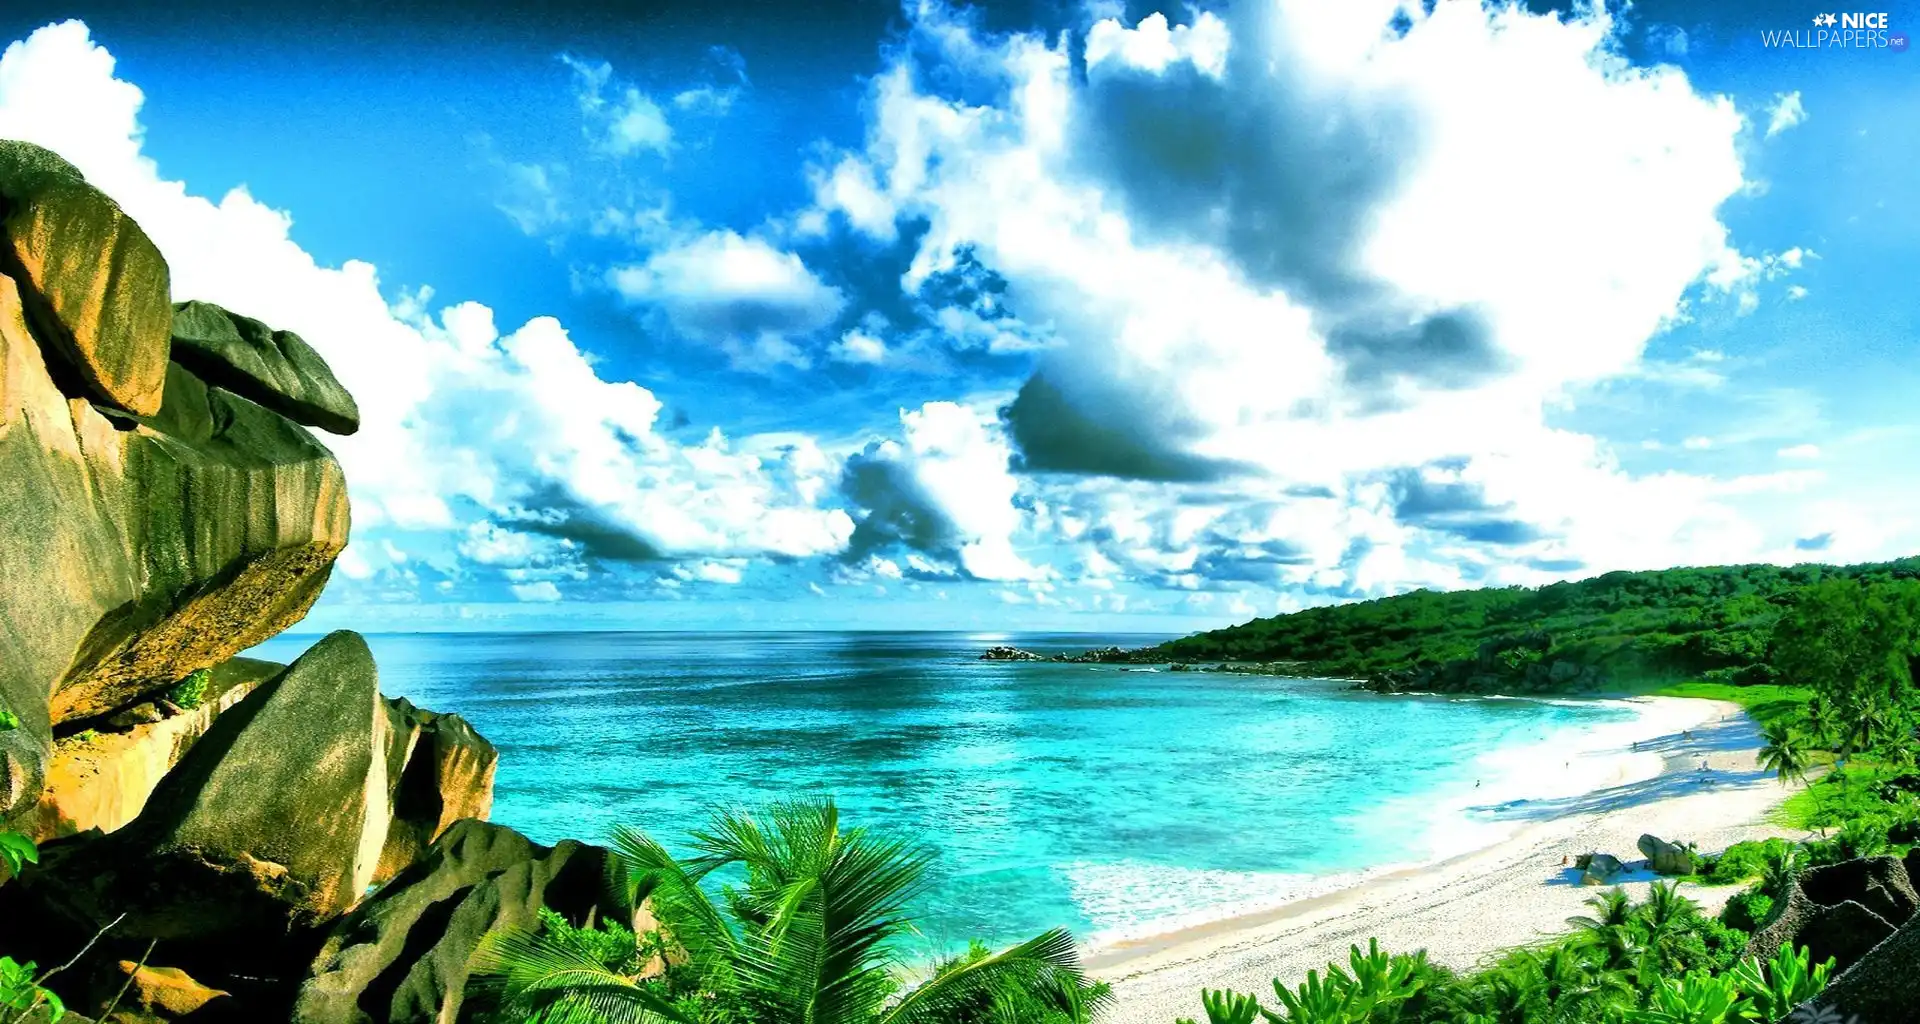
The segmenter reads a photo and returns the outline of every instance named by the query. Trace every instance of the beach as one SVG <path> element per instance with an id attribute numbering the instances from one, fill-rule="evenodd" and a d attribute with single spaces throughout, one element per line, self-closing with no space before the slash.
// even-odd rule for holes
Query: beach
<path id="1" fill-rule="evenodd" d="M 1737 841 L 1796 833 L 1768 821 L 1770 814 L 1792 791 L 1756 765 L 1755 754 L 1764 743 L 1756 724 L 1733 703 L 1683 698 L 1633 698 L 1641 715 L 1572 744 L 1565 741 L 1503 753 L 1498 792 L 1437 810 L 1460 821 L 1441 838 L 1442 860 L 1381 870 L 1352 885 L 1252 912 L 1159 934 L 1096 943 L 1086 951 L 1091 973 L 1112 983 L 1118 1003 L 1105 1019 L 1112 1024 L 1170 1024 L 1179 1017 L 1205 1018 L 1198 999 L 1201 988 L 1228 988 L 1273 1000 L 1272 978 L 1294 985 L 1332 959 L 1344 963 L 1349 946 L 1377 937 L 1389 952 L 1426 949 L 1434 962 L 1469 970 L 1503 950 L 1567 932 L 1566 918 L 1589 911 L 1583 902 L 1601 889 L 1581 885 L 1569 858 L 1584 852 L 1610 852 L 1633 868 L 1641 868 L 1637 840 L 1645 833 L 1715 852 Z M 1715 912 L 1739 887 L 1707 887 L 1683 882 L 1683 893 Z M 1642 899 L 1655 875 L 1635 869 L 1621 879 L 1634 898 Z"/>

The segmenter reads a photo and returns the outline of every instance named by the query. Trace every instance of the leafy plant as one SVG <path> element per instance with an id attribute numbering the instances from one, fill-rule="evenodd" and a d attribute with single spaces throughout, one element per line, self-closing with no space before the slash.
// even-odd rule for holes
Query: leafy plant
<path id="1" fill-rule="evenodd" d="M 1748 932 L 1755 931 L 1768 920 L 1774 906 L 1774 898 L 1756 888 L 1736 895 L 1729 900 L 1722 912 L 1721 921 L 1728 926 Z"/>
<path id="2" fill-rule="evenodd" d="M 0 732 L 18 729 L 21 723 L 17 715 L 10 710 L 0 709 Z"/>
<path id="3" fill-rule="evenodd" d="M 3 1018 L 8 1022 L 23 1020 L 28 1012 L 40 1006 L 47 1007 L 49 1022 L 55 1022 L 65 1015 L 65 1008 L 58 996 L 39 984 L 44 978 L 36 975 L 37 965 L 33 962 L 19 963 L 6 956 L 0 956 L 0 1009 L 18 1011 Z"/>
<path id="4" fill-rule="evenodd" d="M 25 835 L 8 831 L 0 831 L 0 865 L 4 865 L 12 875 L 18 875 L 25 863 L 38 863 L 38 852 L 35 843 Z"/>
<path id="5" fill-rule="evenodd" d="M 173 685 L 165 695 L 165 699 L 184 709 L 191 710 L 201 706 L 205 701 L 211 689 L 211 671 L 205 668 L 195 670 Z"/>
<path id="6" fill-rule="evenodd" d="M 1783 947 L 1764 968 L 1757 959 L 1747 958 L 1732 970 L 1730 978 L 1738 990 L 1752 1002 L 1751 1017 L 1767 1024 L 1778 1024 L 1786 1019 L 1793 1009 L 1823 991 L 1836 962 L 1833 957 L 1809 968 L 1810 950 L 1803 946 L 1796 951 Z"/>
<path id="7" fill-rule="evenodd" d="M 1201 996 L 1202 1004 L 1210 1024 L 1251 1024 L 1262 1011 L 1257 998 L 1251 994 L 1243 995 L 1224 990 L 1203 990 Z M 1181 1018 L 1177 1024 L 1195 1024 L 1190 1018 Z"/>
<path id="8" fill-rule="evenodd" d="M 1651 991 L 1648 1007 L 1627 1012 L 1624 1019 L 1631 1024 L 1728 1024 L 1741 1018 L 1744 999 L 1731 978 L 1691 974 L 1681 980 L 1666 979 Z"/>
<path id="9" fill-rule="evenodd" d="M 901 992 L 895 973 L 903 964 L 896 944 L 913 929 L 906 908 L 922 891 L 931 852 L 916 844 L 843 827 L 831 800 L 775 804 L 761 812 L 716 812 L 707 828 L 688 837 L 694 855 L 680 860 L 647 835 L 625 828 L 615 830 L 614 844 L 625 904 L 649 906 L 673 940 L 681 968 L 657 979 L 633 970 L 633 959 L 611 966 L 602 950 L 582 948 L 576 937 L 546 931 L 508 930 L 488 934 L 475 954 L 474 969 L 500 989 L 501 1020 L 665 1024 L 949 1024 L 964 1020 L 982 1004 L 1074 1006 L 1078 1024 L 1090 1017 L 1105 997 L 1091 996 L 1070 934 L 1058 928 L 999 952 L 953 964 L 916 986 Z M 744 876 L 743 884 L 710 891 L 719 871 Z"/>

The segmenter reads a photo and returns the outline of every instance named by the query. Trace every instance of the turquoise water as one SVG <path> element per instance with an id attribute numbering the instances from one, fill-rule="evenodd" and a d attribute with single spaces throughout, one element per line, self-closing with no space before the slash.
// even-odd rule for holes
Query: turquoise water
<path id="1" fill-rule="evenodd" d="M 673 841 L 715 804 L 752 803 L 808 792 L 832 793 L 852 823 L 916 832 L 940 851 L 933 890 L 920 908 L 929 948 L 946 951 L 974 936 L 1002 943 L 1063 923 L 1085 938 L 1152 930 L 1178 916 L 1220 914 L 1239 903 L 1276 901 L 1327 877 L 1430 856 L 1437 810 L 1473 793 L 1481 755 L 1632 717 L 1617 705 L 1369 696 L 1329 682 L 1226 674 L 1128 671 L 1116 666 L 978 662 L 978 651 L 1001 641 L 1044 652 L 1149 644 L 1160 637 L 906 633 L 573 633 L 370 635 L 385 693 L 465 716 L 501 749 L 494 818 L 545 842 L 568 836 L 597 840 L 621 822 Z M 253 653 L 291 661 L 313 638 L 281 637 Z"/>

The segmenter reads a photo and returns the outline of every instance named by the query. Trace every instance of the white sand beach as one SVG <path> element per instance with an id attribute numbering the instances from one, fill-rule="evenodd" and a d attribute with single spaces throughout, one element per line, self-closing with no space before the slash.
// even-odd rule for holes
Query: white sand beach
<path id="1" fill-rule="evenodd" d="M 1113 1024 L 1169 1024 L 1183 1016 L 1205 1020 L 1198 996 L 1203 987 L 1259 993 L 1270 1003 L 1276 975 L 1291 985 L 1373 936 L 1394 953 L 1425 948 L 1434 960 L 1457 969 L 1470 968 L 1499 951 L 1563 933 L 1567 917 L 1587 912 L 1583 901 L 1598 890 L 1584 886 L 1563 859 L 1588 851 L 1610 852 L 1634 868 L 1643 859 L 1635 844 L 1643 832 L 1715 852 L 1736 841 L 1795 833 L 1767 821 L 1771 813 L 1792 791 L 1756 766 L 1755 753 L 1763 744 L 1758 728 L 1734 703 L 1680 698 L 1634 698 L 1639 718 L 1594 732 L 1577 743 L 1510 751 L 1500 791 L 1455 810 L 1463 821 L 1480 819 L 1448 843 L 1459 853 L 1437 863 L 1384 871 L 1347 888 L 1175 932 L 1094 946 L 1087 951 L 1090 970 L 1113 985 L 1119 1004 L 1106 1019 Z M 1716 911 L 1738 888 L 1684 885 L 1686 895 Z M 1628 891 L 1642 899 L 1654 875 L 1639 871 L 1625 876 Z"/>

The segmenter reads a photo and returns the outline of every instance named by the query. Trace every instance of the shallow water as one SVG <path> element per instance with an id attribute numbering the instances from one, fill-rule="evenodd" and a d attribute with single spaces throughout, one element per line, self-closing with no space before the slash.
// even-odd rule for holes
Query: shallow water
<path id="1" fill-rule="evenodd" d="M 1347 692 L 1339 683 L 1231 674 L 1128 671 L 1116 666 L 978 662 L 978 651 L 1003 641 L 1042 652 L 1150 644 L 1161 637 L 931 633 L 526 633 L 370 635 L 385 693 L 465 716 L 502 750 L 493 818 L 547 842 L 569 835 L 599 841 L 616 822 L 646 829 L 671 845 L 714 804 L 754 803 L 811 792 L 832 793 L 852 823 L 916 833 L 940 851 L 933 888 L 920 909 L 927 952 L 956 948 L 971 936 L 1004 943 L 1062 923 L 1084 938 L 1112 937 L 1294 895 L 1331 876 L 1431 857 L 1445 817 L 1491 768 L 1488 755 L 1634 717 L 1616 704 L 1392 697 Z M 313 637 L 278 637 L 251 654 L 292 660 Z"/>

